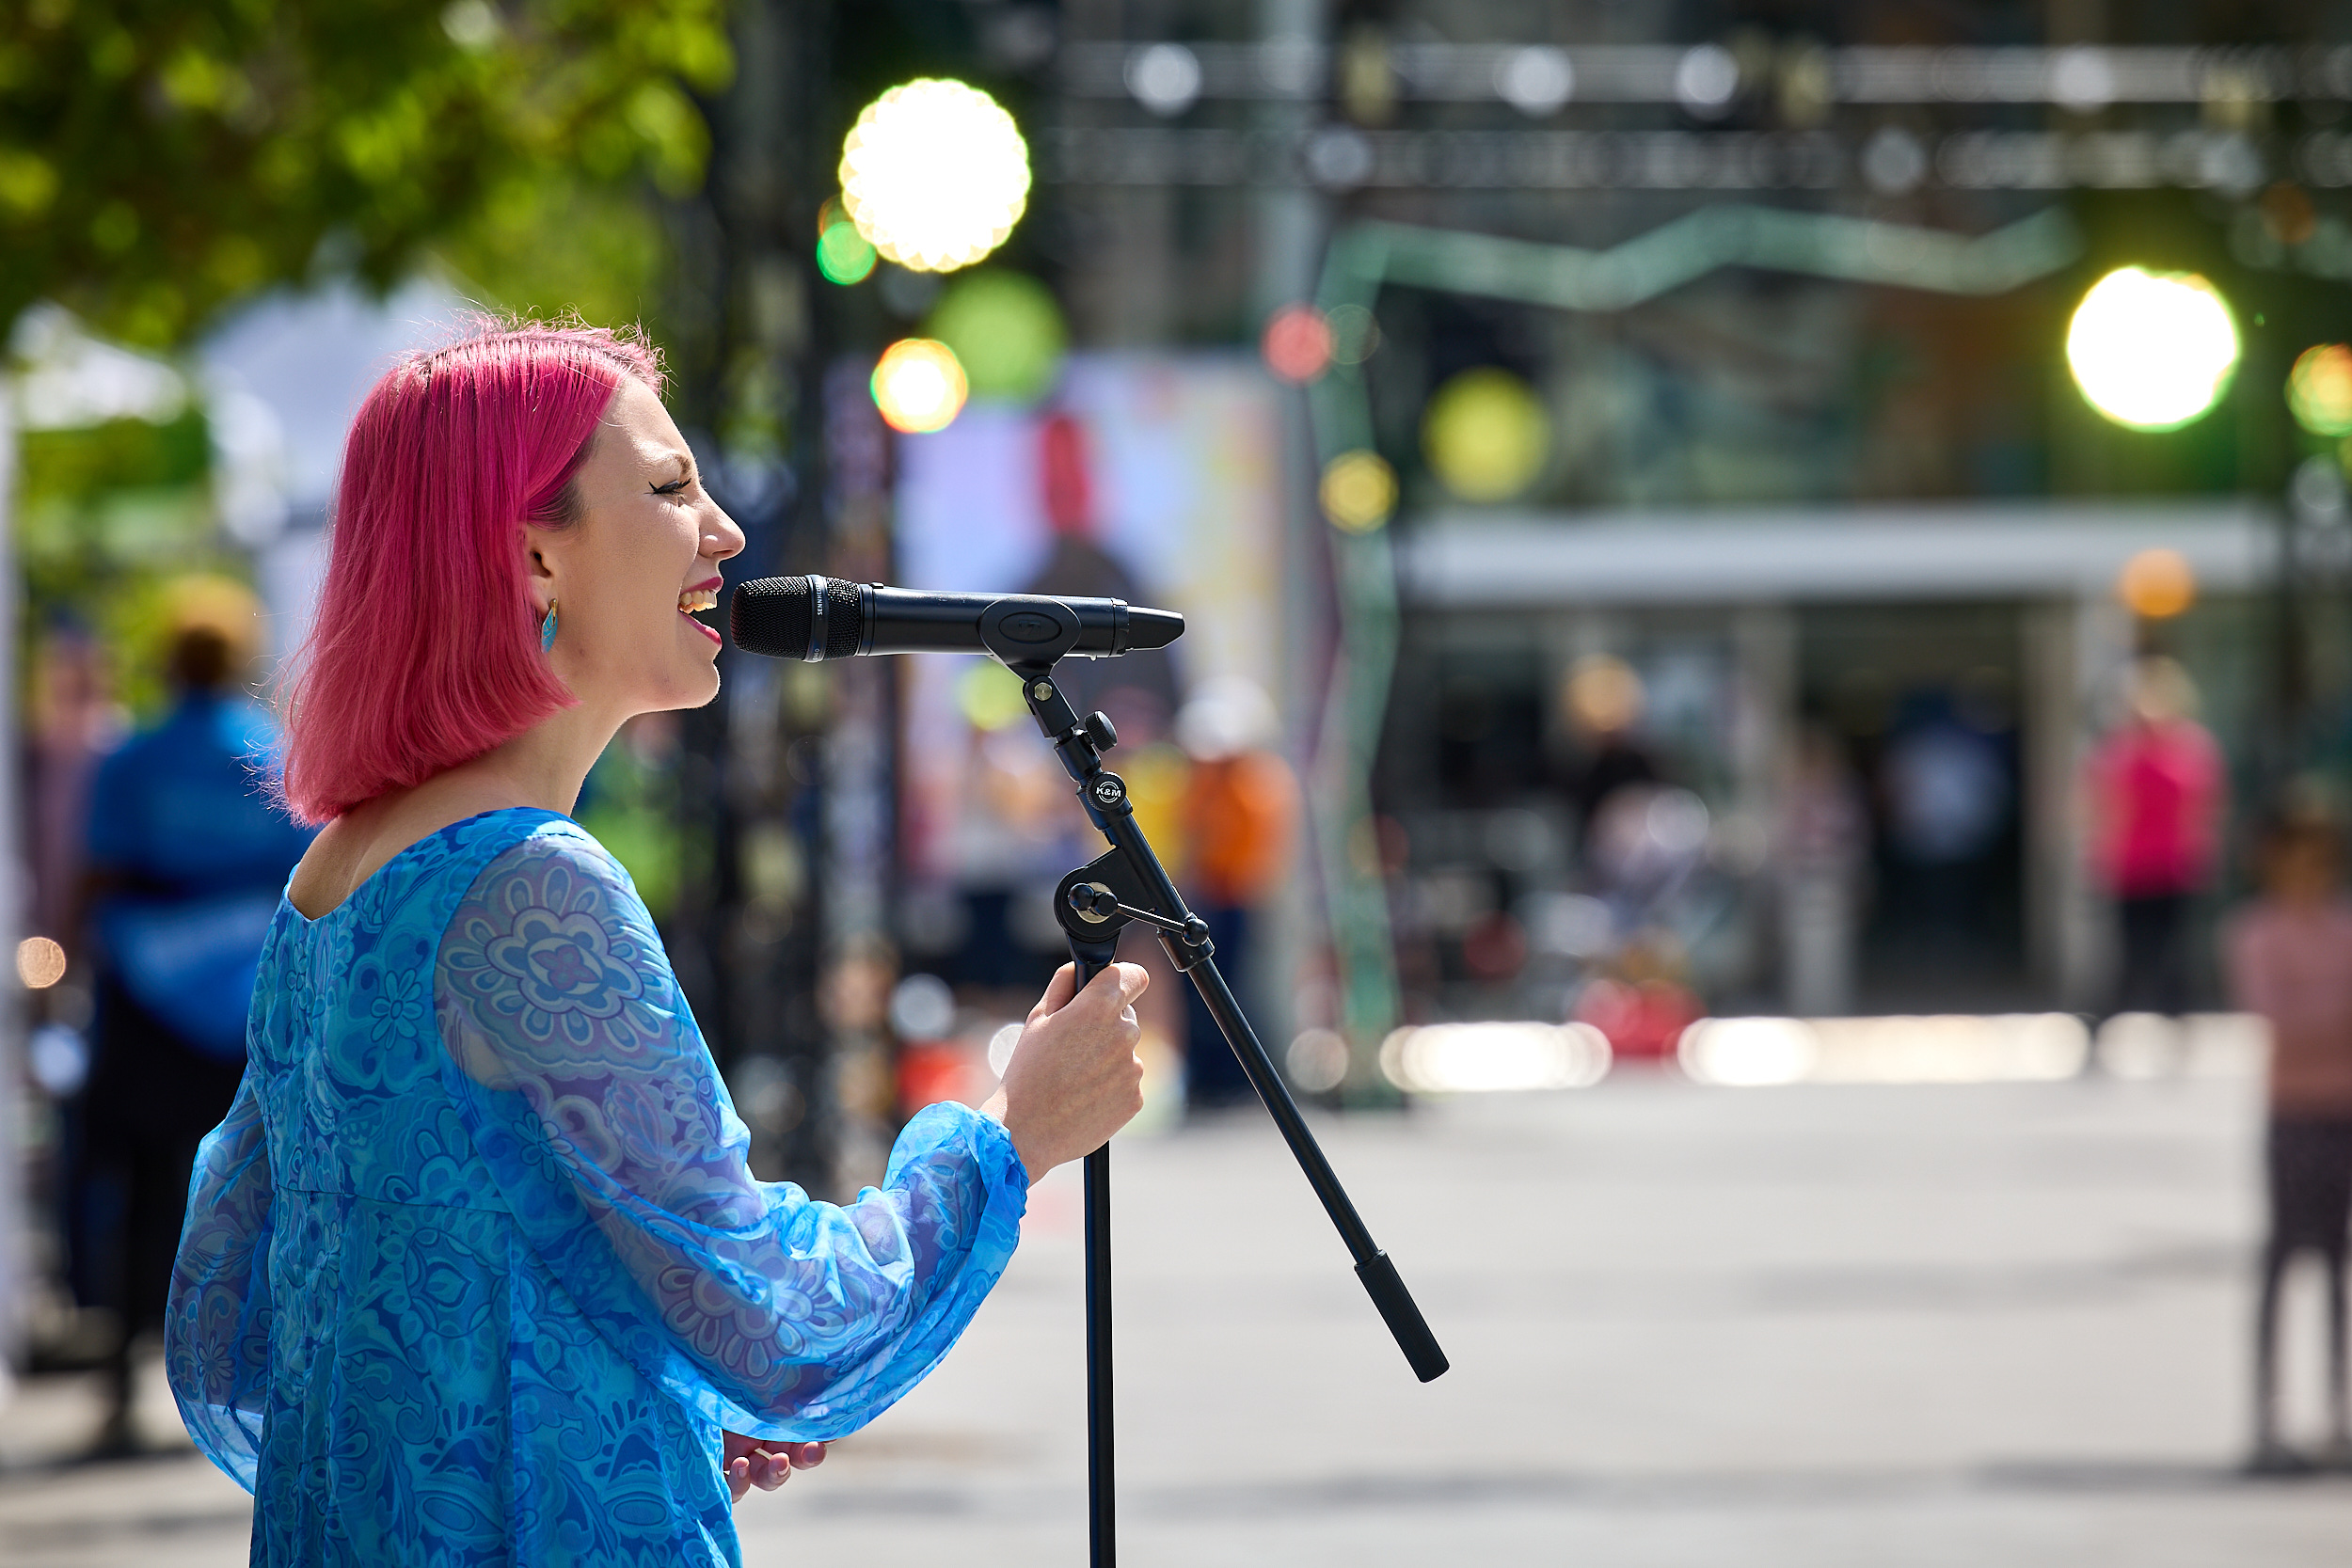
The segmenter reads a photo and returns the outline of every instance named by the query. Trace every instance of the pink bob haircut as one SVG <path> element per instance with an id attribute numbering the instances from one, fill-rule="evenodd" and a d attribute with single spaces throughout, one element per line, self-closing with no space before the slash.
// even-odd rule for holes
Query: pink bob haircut
<path id="1" fill-rule="evenodd" d="M 299 819 L 319 824 L 391 789 L 410 786 L 481 754 L 576 701 L 543 656 L 519 532 L 525 525 L 560 530 L 578 519 L 575 477 L 609 402 L 627 377 L 661 392 L 658 355 L 635 336 L 582 326 L 479 320 L 455 342 L 405 356 L 377 382 L 358 412 L 346 443 L 317 619 L 285 686 L 284 801 Z"/>

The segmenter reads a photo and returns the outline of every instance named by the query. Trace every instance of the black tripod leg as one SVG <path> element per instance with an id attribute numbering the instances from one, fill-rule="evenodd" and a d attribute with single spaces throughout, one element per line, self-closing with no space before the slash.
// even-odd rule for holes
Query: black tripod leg
<path id="1" fill-rule="evenodd" d="M 1107 1144 L 1085 1157 L 1085 1264 L 1087 1328 L 1090 1561 L 1094 1568 L 1112 1568 L 1116 1556 L 1113 1407 L 1109 1149 Z"/>
<path id="2" fill-rule="evenodd" d="M 1094 1568 L 1113 1568 L 1116 1557 L 1113 1396 L 1112 1295 L 1109 1148 L 1107 1144 L 1085 1157 L 1084 1256 L 1087 1346 L 1090 1564 Z M 1083 944 L 1072 940 L 1077 989 L 1082 990 L 1110 963 L 1116 943 Z"/>

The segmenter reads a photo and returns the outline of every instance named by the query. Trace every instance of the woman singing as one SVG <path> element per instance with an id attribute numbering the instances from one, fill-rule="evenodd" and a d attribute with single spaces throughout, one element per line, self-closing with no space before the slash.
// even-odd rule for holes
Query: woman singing
<path id="1" fill-rule="evenodd" d="M 704 705 L 717 692 L 719 635 L 701 622 L 743 536 L 703 489 L 646 347 L 602 330 L 492 327 L 395 367 L 367 398 L 349 437 L 319 619 L 291 689 L 283 792 L 296 815 L 326 825 L 293 875 L 267 938 L 247 1030 L 248 1063 L 232 1110 L 199 1152 L 169 1301 L 168 1374 L 188 1429 L 206 1454 L 256 1495 L 253 1561 L 273 1564 L 737 1564 L 730 1504 L 752 1484 L 772 1487 L 905 1394 L 952 1346 L 1013 1252 L 1029 1181 L 1107 1139 L 1141 1103 L 1134 1011 L 1144 972 L 1120 964 L 1075 996 L 1066 968 L 1032 1014 L 1000 1093 L 982 1113 L 934 1105 L 905 1127 L 882 1187 L 840 1209 L 749 1175 L 746 1137 L 628 874 L 567 816 L 591 764 L 631 715 Z"/>

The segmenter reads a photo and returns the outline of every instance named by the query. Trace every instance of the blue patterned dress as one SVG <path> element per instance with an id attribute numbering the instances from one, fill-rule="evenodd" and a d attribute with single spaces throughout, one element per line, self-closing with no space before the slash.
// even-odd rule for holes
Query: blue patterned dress
<path id="1" fill-rule="evenodd" d="M 925 1110 L 900 1134 L 883 1187 L 838 1208 L 749 1176 L 746 1137 L 627 874 L 566 817 L 512 809 L 464 820 L 407 848 L 320 921 L 281 903 L 263 949 L 242 1089 L 199 1157 L 170 1296 L 167 1370 L 186 1425 L 204 1453 L 255 1494 L 255 1564 L 739 1564 L 720 1453 L 723 1428 L 771 1439 L 818 1440 L 852 1433 L 912 1388 L 948 1351 L 1010 1258 L 1025 1199 L 1026 1178 L 1001 1126 L 954 1104 Z"/>

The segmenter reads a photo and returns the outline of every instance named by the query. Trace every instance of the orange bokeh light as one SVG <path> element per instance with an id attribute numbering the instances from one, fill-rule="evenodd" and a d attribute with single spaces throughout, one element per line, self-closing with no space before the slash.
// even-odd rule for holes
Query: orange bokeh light
<path id="1" fill-rule="evenodd" d="M 954 353 L 946 344 L 927 339 L 906 339 L 891 344 L 879 358 L 871 381 L 872 396 L 886 424 L 905 434 L 926 434 L 943 429 L 959 415 L 969 392 L 965 372 Z"/>
<path id="2" fill-rule="evenodd" d="M 2129 610 L 2144 619 L 2166 619 L 2182 613 L 2195 602 L 2196 581 L 2192 567 L 2179 552 L 2169 548 L 2151 548 L 2135 554 L 2122 568 L 2117 582 L 2117 595 Z"/>

